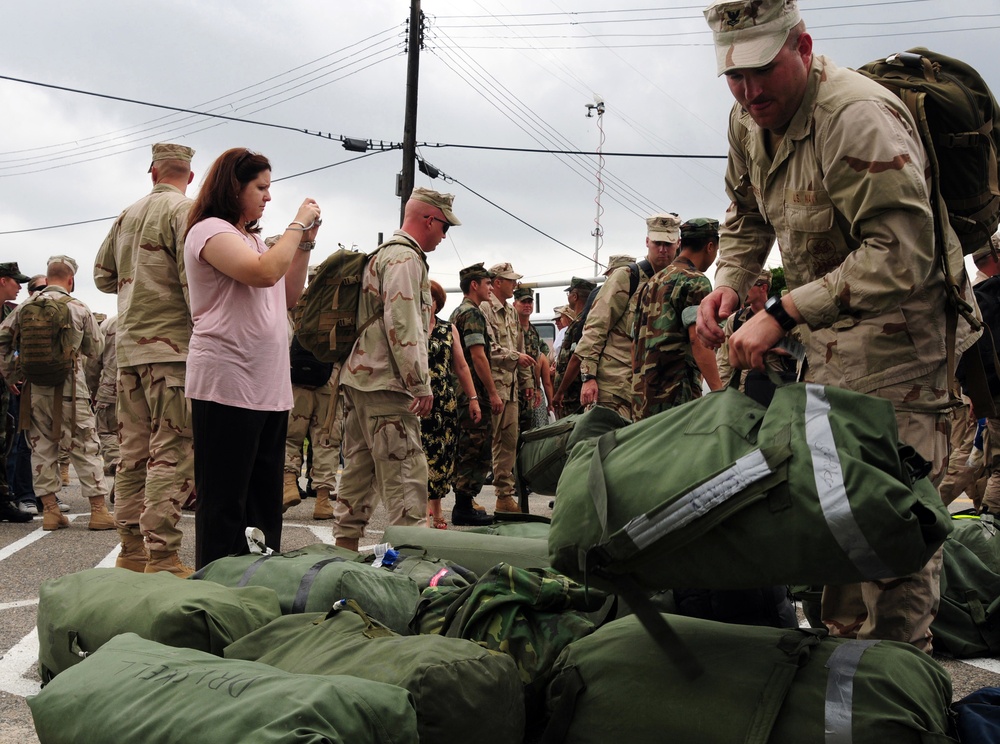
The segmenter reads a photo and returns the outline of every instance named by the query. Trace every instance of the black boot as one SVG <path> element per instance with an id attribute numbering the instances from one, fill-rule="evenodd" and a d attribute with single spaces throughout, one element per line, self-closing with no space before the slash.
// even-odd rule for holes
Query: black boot
<path id="1" fill-rule="evenodd" d="M 0 521 L 5 521 L 19 523 L 29 522 L 33 519 L 32 515 L 22 511 L 13 503 L 5 500 L 0 502 Z"/>

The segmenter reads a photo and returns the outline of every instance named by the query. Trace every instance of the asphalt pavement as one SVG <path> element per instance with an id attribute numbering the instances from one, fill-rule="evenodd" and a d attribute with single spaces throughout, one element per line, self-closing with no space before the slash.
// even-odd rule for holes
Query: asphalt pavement
<path id="1" fill-rule="evenodd" d="M 45 533 L 41 528 L 41 517 L 24 524 L 0 523 L 0 744 L 34 744 L 38 742 L 25 698 L 38 692 L 36 618 L 40 584 L 47 579 L 94 567 L 114 565 L 118 541 L 116 531 L 91 532 L 86 528 L 89 512 L 74 475 L 59 495 L 70 507 L 71 528 Z M 318 542 L 333 543 L 331 521 L 316 521 L 311 518 L 314 501 L 310 499 L 286 512 L 281 547 L 290 550 Z M 983 686 L 1000 686 L 1000 660 L 990 658 L 963 662 L 938 658 L 952 676 L 956 700 Z M 180 523 L 185 535 L 181 553 L 182 561 L 194 565 L 193 539 L 194 521 L 193 512 L 184 512 Z M 384 510 L 379 506 L 361 544 L 362 551 L 381 541 L 386 522 Z M 530 512 L 550 516 L 550 497 L 531 496 Z M 486 487 L 478 501 L 492 511 L 494 496 L 492 488 Z M 444 503 L 445 515 L 449 516 L 454 497 L 449 496 Z M 970 503 L 959 501 L 952 508 L 967 508 Z"/>

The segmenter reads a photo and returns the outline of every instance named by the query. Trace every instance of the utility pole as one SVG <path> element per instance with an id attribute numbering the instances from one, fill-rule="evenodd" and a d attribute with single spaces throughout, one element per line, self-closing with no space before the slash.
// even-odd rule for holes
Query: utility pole
<path id="1" fill-rule="evenodd" d="M 594 263 L 594 276 L 600 275 L 599 264 L 599 254 L 603 239 L 603 229 L 601 223 L 601 218 L 604 210 L 601 203 L 601 199 L 604 189 L 602 177 L 605 160 L 602 151 L 605 138 L 603 127 L 603 116 L 606 108 L 603 99 L 595 94 L 594 104 L 585 104 L 587 118 L 592 118 L 596 114 L 598 130 L 600 134 L 597 152 L 598 159 L 596 207 L 595 228 L 591 233 L 595 238 Z"/>
<path id="2" fill-rule="evenodd" d="M 397 182 L 397 196 L 401 198 L 400 213 L 400 224 L 402 224 L 406 202 L 414 186 L 416 153 L 416 138 L 419 68 L 419 55 L 423 42 L 423 16 L 420 5 L 420 0 L 411 0 L 411 8 L 408 28 L 407 55 L 407 74 L 403 140 L 403 156 L 402 169 Z"/>

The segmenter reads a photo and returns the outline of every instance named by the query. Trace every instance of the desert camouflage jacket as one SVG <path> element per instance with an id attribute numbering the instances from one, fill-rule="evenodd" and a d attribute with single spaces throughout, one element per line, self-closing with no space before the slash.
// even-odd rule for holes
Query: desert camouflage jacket
<path id="1" fill-rule="evenodd" d="M 522 367 L 518 365 L 519 354 L 525 353 L 524 339 L 518 319 L 516 310 L 510 305 L 502 302 L 491 293 L 489 300 L 481 303 L 480 308 L 488 324 L 492 341 L 490 349 L 490 360 L 494 383 L 498 394 L 503 401 L 516 400 L 515 385 L 516 381 L 518 389 L 533 389 L 533 367 Z"/>

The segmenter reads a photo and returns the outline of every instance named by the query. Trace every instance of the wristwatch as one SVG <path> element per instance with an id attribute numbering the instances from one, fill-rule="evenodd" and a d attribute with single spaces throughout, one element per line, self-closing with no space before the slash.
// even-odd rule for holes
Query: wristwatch
<path id="1" fill-rule="evenodd" d="M 586 382 L 592 380 L 596 380 L 596 375 L 583 373 L 582 375 L 581 373 L 581 378 L 582 382 Z"/>
<path id="2" fill-rule="evenodd" d="M 767 313 L 771 315 L 779 324 L 782 329 L 787 332 L 794 328 L 797 324 L 793 317 L 786 311 L 782 304 L 781 297 L 775 296 L 767 300 L 764 307 Z"/>

